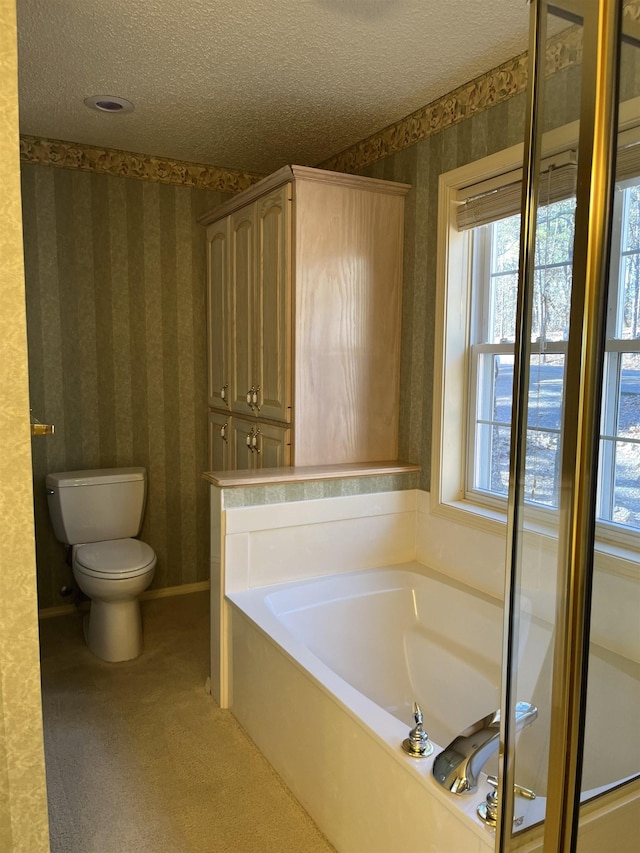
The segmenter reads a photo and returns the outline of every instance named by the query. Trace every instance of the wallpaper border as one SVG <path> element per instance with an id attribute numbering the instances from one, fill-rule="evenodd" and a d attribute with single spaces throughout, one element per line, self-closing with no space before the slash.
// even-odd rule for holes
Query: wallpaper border
<path id="1" fill-rule="evenodd" d="M 526 90 L 528 73 L 528 53 L 525 52 L 466 83 L 398 121 L 319 164 L 321 168 L 349 172 L 358 171 L 378 161 L 448 128 L 468 119 L 521 93 Z M 546 74 L 550 75 L 579 64 L 582 57 L 582 31 L 580 27 L 571 26 L 549 41 L 546 52 Z"/>
<path id="2" fill-rule="evenodd" d="M 70 142 L 26 135 L 20 135 L 20 158 L 22 162 L 112 175 L 168 184 L 175 184 L 201 189 L 222 191 L 228 193 L 236 193 L 246 189 L 264 177 L 264 175 L 202 164 Z"/>

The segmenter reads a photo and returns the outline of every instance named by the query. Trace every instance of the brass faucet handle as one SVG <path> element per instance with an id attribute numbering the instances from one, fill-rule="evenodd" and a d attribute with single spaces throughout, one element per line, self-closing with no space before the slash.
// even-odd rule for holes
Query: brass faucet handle
<path id="1" fill-rule="evenodd" d="M 531 800 L 536 799 L 536 795 L 534 791 L 514 783 L 514 794 L 523 798 Z M 498 785 L 498 777 L 494 775 L 489 775 L 487 778 L 487 782 L 492 786 L 497 789 Z"/>

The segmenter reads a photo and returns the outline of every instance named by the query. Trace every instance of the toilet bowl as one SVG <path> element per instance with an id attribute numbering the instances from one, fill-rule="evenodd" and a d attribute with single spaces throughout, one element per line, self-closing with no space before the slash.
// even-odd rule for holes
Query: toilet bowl
<path id="1" fill-rule="evenodd" d="M 135 538 L 141 529 L 146 497 L 146 472 L 144 468 L 124 468 L 120 469 L 97 469 L 49 474 L 46 479 L 47 499 L 54 532 L 59 541 L 71 546 L 72 572 L 79 587 L 91 600 L 90 612 L 84 626 L 86 643 L 94 654 L 104 660 L 114 662 L 129 660 L 138 656 L 143 650 L 142 626 L 139 597 L 152 581 L 156 564 L 156 555 L 149 545 Z"/>
<path id="2" fill-rule="evenodd" d="M 130 538 L 120 540 L 111 540 L 81 545 L 72 547 L 72 571 L 79 588 L 91 599 L 91 609 L 84 626 L 85 639 L 88 647 L 95 655 L 106 661 L 118 662 L 132 659 L 140 655 L 143 649 L 142 623 L 138 596 L 151 584 L 157 560 L 154 550 L 144 542 Z"/>

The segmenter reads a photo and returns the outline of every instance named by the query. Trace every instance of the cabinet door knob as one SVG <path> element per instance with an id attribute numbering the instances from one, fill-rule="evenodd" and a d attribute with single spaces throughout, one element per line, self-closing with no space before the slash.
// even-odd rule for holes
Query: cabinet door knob
<path id="1" fill-rule="evenodd" d="M 222 439 L 226 442 L 227 440 L 227 433 L 228 423 L 226 423 L 220 427 L 220 435 Z"/>
<path id="2" fill-rule="evenodd" d="M 225 402 L 226 404 L 228 403 L 227 398 L 227 390 L 229 386 L 227 382 L 221 389 L 220 394 L 221 400 Z"/>
<path id="3" fill-rule="evenodd" d="M 252 449 L 258 454 L 262 453 L 258 445 L 258 437 L 261 433 L 259 427 L 254 433 L 252 429 L 253 436 L 252 434 Z"/>

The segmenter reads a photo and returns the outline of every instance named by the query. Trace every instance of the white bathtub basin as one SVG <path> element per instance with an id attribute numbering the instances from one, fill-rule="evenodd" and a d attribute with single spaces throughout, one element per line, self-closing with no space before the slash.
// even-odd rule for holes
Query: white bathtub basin
<path id="1" fill-rule="evenodd" d="M 476 808 L 490 790 L 483 776 L 477 794 L 455 796 L 436 784 L 431 772 L 434 756 L 464 729 L 499 706 L 502 603 L 413 562 L 400 566 L 334 575 L 314 580 L 248 590 L 227 595 L 232 605 L 232 711 L 339 851 L 431 851 L 435 853 L 477 853 L 493 849 L 494 835 L 477 817 Z M 547 764 L 550 639 L 549 627 L 529 618 L 524 607 L 521 655 L 526 664 L 519 673 L 518 699 L 539 705 L 542 720 L 520 733 L 516 781 L 541 795 L 533 803 L 517 802 L 525 826 L 540 819 L 544 812 L 544 782 Z M 603 752 L 591 752 L 585 763 L 585 788 L 605 786 L 637 771 L 638 759 L 614 730 Z M 435 751 L 431 758 L 414 759 L 400 749 L 412 722 L 413 701 L 419 701 Z M 607 654 L 594 657 L 593 670 L 608 690 L 616 688 L 616 678 L 621 677 L 638 693 L 638 667 L 617 666 Z M 593 721 L 600 727 L 606 708 L 597 685 L 590 690 Z M 484 768 L 492 774 L 497 768 L 497 758 Z"/>

